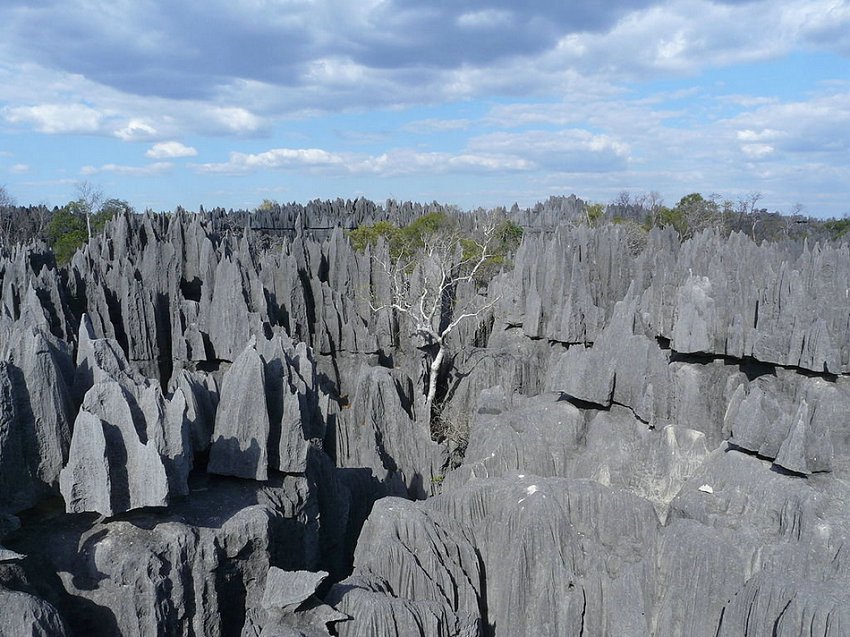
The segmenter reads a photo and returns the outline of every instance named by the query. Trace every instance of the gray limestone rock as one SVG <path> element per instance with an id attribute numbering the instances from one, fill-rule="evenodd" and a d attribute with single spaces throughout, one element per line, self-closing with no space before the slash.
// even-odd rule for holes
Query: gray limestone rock
<path id="1" fill-rule="evenodd" d="M 445 491 L 425 504 L 471 530 L 483 565 L 487 605 L 486 621 L 494 635 L 534 634 L 542 636 L 580 633 L 601 634 L 606 630 L 619 635 L 647 635 L 652 606 L 650 577 L 658 524 L 651 503 L 624 491 L 609 488 L 590 481 L 526 476 L 472 480 L 461 488 Z"/>
<path id="2" fill-rule="evenodd" d="M 129 384 L 144 384 L 146 381 L 144 377 L 131 367 L 120 345 L 116 340 L 109 338 L 97 338 L 89 315 L 84 314 L 81 319 L 77 345 L 76 368 L 74 378 L 74 394 L 78 401 L 82 402 L 84 395 L 96 383 L 107 380 L 113 380 L 124 381 Z"/>
<path id="3" fill-rule="evenodd" d="M 337 623 L 336 630 L 339 637 L 394 637 L 401 635 L 412 637 L 479 637 L 481 630 L 480 621 L 476 616 L 453 612 L 447 604 L 427 601 L 416 601 L 395 597 L 388 584 L 375 577 L 353 576 L 333 586 L 325 600 L 351 619 Z"/>
<path id="4" fill-rule="evenodd" d="M 80 332 L 77 373 L 74 388 L 85 392 L 75 424 L 67 464 L 59 475 L 60 488 L 69 512 L 97 511 L 107 516 L 141 507 L 168 505 L 172 497 L 186 495 L 188 474 L 192 466 L 192 452 L 185 396 L 179 388 L 170 398 L 165 398 L 157 381 L 149 381 L 133 371 L 114 340 L 92 338 L 90 323 L 84 319 Z"/>
<path id="5" fill-rule="evenodd" d="M 252 316 L 253 308 L 249 307 L 246 278 L 253 274 L 237 259 L 225 257 L 219 261 L 215 274 L 215 281 L 211 298 L 207 304 L 205 297 L 201 302 L 200 313 L 203 322 L 200 326 L 201 331 L 207 334 L 215 358 L 231 361 L 235 361 L 245 347 L 252 333 L 252 326 L 257 315 Z"/>
<path id="6" fill-rule="evenodd" d="M 179 390 L 171 400 L 166 400 L 157 386 L 135 387 L 130 390 L 115 381 L 102 381 L 93 386 L 87 393 L 76 422 L 68 464 L 60 475 L 60 486 L 69 512 L 96 511 L 108 516 L 124 511 L 150 506 L 167 506 L 173 497 L 187 494 L 187 481 L 191 460 L 187 427 L 184 420 L 185 400 Z"/>
<path id="7" fill-rule="evenodd" d="M 208 472 L 262 480 L 266 479 L 269 468 L 289 473 L 303 473 L 307 471 L 308 457 L 312 447 L 320 444 L 325 435 L 324 416 L 320 407 L 321 395 L 316 374 L 316 365 L 306 344 L 294 345 L 285 334 L 277 333 L 271 339 L 253 338 L 224 376 L 211 449 Z"/>
<path id="8" fill-rule="evenodd" d="M 482 591 L 483 579 L 476 550 L 470 533 L 450 519 L 436 511 L 429 510 L 407 500 L 391 497 L 377 501 L 363 527 L 354 557 L 354 574 L 368 574 L 377 576 L 387 583 L 395 596 L 413 601 L 429 601 L 447 605 L 454 611 L 473 617 L 480 617 L 483 604 Z"/>
<path id="9" fill-rule="evenodd" d="M 669 355 L 661 350 L 657 344 L 638 331 L 637 301 L 631 294 L 615 305 L 611 319 L 591 347 L 574 345 L 561 354 L 552 367 L 547 382 L 547 390 L 560 391 L 578 400 L 608 408 L 613 402 L 630 406 L 638 416 L 648 422 L 663 418 L 671 383 L 668 369 Z"/>
<path id="10" fill-rule="evenodd" d="M 270 429 L 269 415 L 265 399 L 265 372 L 262 360 L 252 340 L 236 359 L 223 378 L 219 406 L 217 411 L 208 467 L 210 473 L 260 480 L 265 480 L 268 476 L 269 456 L 268 445 Z"/>
<path id="11" fill-rule="evenodd" d="M 654 575 L 656 601 L 651 634 L 661 637 L 685 636 L 694 637 L 715 637 L 724 617 L 725 608 L 731 595 L 743 585 L 748 575 L 748 565 L 743 552 L 737 543 L 734 531 L 723 531 L 708 527 L 692 520 L 680 519 L 663 529 L 659 537 L 657 552 L 657 568 Z"/>
<path id="12" fill-rule="evenodd" d="M 184 370 L 179 371 L 172 382 L 170 389 L 171 393 L 181 392 L 186 401 L 186 413 L 185 417 L 188 425 L 193 453 L 206 452 L 209 448 L 214 427 L 215 419 L 219 396 L 218 388 L 214 376 L 201 372 Z"/>
<path id="13" fill-rule="evenodd" d="M 14 372 L 7 362 L 0 362 L 0 514 L 19 511 L 27 508 L 35 501 L 35 492 L 34 479 L 24 453 L 24 443 L 13 389 L 12 376 Z"/>
<path id="14" fill-rule="evenodd" d="M 306 344 L 300 343 L 296 346 L 286 335 L 278 332 L 270 340 L 260 339 L 256 345 L 264 363 L 266 396 L 270 427 L 269 442 L 269 453 L 271 466 L 283 472 L 302 473 L 306 470 L 308 453 L 312 440 L 319 445 L 325 434 L 324 419 L 319 406 L 320 394 L 316 372 L 316 365 Z"/>
<path id="15" fill-rule="evenodd" d="M 261 485 L 254 482 L 198 477 L 188 499 L 174 503 L 167 511 L 135 511 L 113 520 L 96 519 L 92 516 L 65 516 L 30 520 L 27 527 L 6 541 L 13 550 L 39 557 L 21 563 L 31 582 L 43 588 L 43 597 L 60 612 L 72 635 L 110 636 L 119 635 L 199 635 L 218 637 L 240 634 L 247 614 L 262 608 L 267 574 L 273 563 L 287 570 L 316 570 L 319 556 L 313 544 L 318 517 L 306 478 L 287 477 Z"/>
<path id="16" fill-rule="evenodd" d="M 0 585 L 0 637 L 19 637 L 23 636 L 42 637 L 64 637 L 69 634 L 57 610 L 47 602 L 27 593 L 8 589 Z"/>
<path id="17" fill-rule="evenodd" d="M 271 609 L 294 610 L 315 593 L 317 588 L 327 577 L 329 573 L 322 571 L 318 572 L 298 571 L 292 572 L 272 567 L 267 576 L 261 606 L 267 610 Z"/>
<path id="18" fill-rule="evenodd" d="M 850 405 L 850 387 L 844 382 L 830 382 L 819 378 L 803 376 L 784 370 L 777 370 L 776 375 L 759 377 L 754 382 L 738 387 L 730 400 L 725 417 L 725 428 L 731 432 L 730 441 L 737 446 L 775 460 L 777 465 L 789 470 L 806 474 L 832 470 L 836 455 L 836 444 L 840 463 L 846 463 L 848 423 L 842 414 Z"/>
<path id="19" fill-rule="evenodd" d="M 679 289 L 673 319 L 674 323 L 671 346 L 674 350 L 684 353 L 692 353 L 696 352 L 711 353 L 718 351 L 713 340 L 717 330 L 717 313 L 715 307 L 716 303 L 712 296 L 712 283 L 710 278 L 705 276 L 695 276 L 691 274 Z"/>
<path id="20" fill-rule="evenodd" d="M 11 328 L 9 339 L 0 345 L 4 351 L 0 356 L 8 361 L 5 371 L 7 397 L 14 402 L 14 412 L 5 409 L 10 426 L 8 445 L 19 445 L 20 456 L 16 459 L 8 458 L 15 464 L 22 462 L 26 464 L 30 478 L 23 477 L 18 470 L 14 471 L 23 479 L 21 494 L 26 493 L 30 479 L 38 495 L 54 492 L 58 484 L 59 473 L 67 460 L 74 412 L 69 385 L 71 369 L 68 345 L 39 328 L 21 325 Z"/>
<path id="21" fill-rule="evenodd" d="M 348 408 L 339 412 L 335 434 L 336 460 L 339 467 L 368 467 L 384 482 L 402 481 L 411 497 L 421 499 L 431 492 L 434 476 L 441 475 L 445 460 L 445 449 L 431 440 L 428 422 L 424 423 L 414 412 L 414 390 L 409 378 L 382 367 L 371 367 L 364 365 L 360 370 L 357 388 Z"/>
<path id="22" fill-rule="evenodd" d="M 0 521 L 18 512 L 25 528 L 5 527 L 0 569 L 30 569 L 32 590 L 0 580 L 35 626 L 58 608 L 75 634 L 327 635 L 330 623 L 340 635 L 479 635 L 831 635 L 848 633 L 846 537 L 850 537 L 845 480 L 850 470 L 850 338 L 847 246 L 753 242 L 743 234 L 700 233 L 681 244 L 670 230 L 652 230 L 638 246 L 623 226 L 585 227 L 581 200 L 555 198 L 533 209 L 505 214 L 526 227 L 523 244 L 485 291 L 459 285 L 456 302 L 499 298 L 492 315 L 466 324 L 452 335 L 440 424 L 470 431 L 465 461 L 442 481 L 450 445 L 433 442 L 420 397 L 421 353 L 404 336 L 408 326 L 389 312 L 372 313 L 370 300 L 387 298 L 389 286 L 369 252 L 354 253 L 342 228 L 384 219 L 403 226 L 427 208 L 398 203 L 318 202 L 259 211 L 121 215 L 60 274 L 38 247 L 0 253 Z M 299 587 L 279 570 L 347 573 L 354 555 L 355 574 L 328 594 L 337 611 L 308 596 L 290 613 L 270 601 Z M 246 478 L 180 500 L 195 453 L 202 462 L 208 449 L 210 470 Z M 70 510 L 122 515 L 95 523 L 92 515 L 58 516 L 32 524 L 50 511 L 57 481 Z M 389 494 L 424 497 L 441 490 L 423 505 L 379 497 Z M 464 229 L 483 221 L 480 212 L 457 217 Z M 174 396 L 164 396 L 152 376 L 168 381 Z M 353 540 L 377 500 L 357 548 Z M 70 358 L 78 322 L 76 371 Z"/>
<path id="23" fill-rule="evenodd" d="M 565 477 L 571 474 L 570 466 L 577 452 L 583 448 L 587 430 L 585 418 L 579 409 L 558 394 L 546 394 L 530 399 L 513 398 L 514 408 L 497 414 L 477 413 L 470 430 L 470 442 L 462 465 L 447 475 L 443 484 L 443 490 L 451 490 L 474 478 L 509 475 L 515 473 Z"/>
<path id="24" fill-rule="evenodd" d="M 271 567 L 265 581 L 265 588 L 260 608 L 249 613 L 241 635 L 259 635 L 263 637 L 288 636 L 329 637 L 328 627 L 338 622 L 349 618 L 320 601 L 315 595 L 317 587 L 328 577 L 328 572 L 286 571 L 275 567 Z"/>

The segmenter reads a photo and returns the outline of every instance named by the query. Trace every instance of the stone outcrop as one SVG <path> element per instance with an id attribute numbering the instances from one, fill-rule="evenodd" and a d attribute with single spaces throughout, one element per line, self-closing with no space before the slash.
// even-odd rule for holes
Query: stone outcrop
<path id="1" fill-rule="evenodd" d="M 428 346 L 409 338 L 410 324 L 399 312 L 371 309 L 389 296 L 389 280 L 375 262 L 386 244 L 355 253 L 344 229 L 385 219 L 402 226 L 431 209 L 421 205 L 343 200 L 285 205 L 259 211 L 120 215 L 60 269 L 46 246 L 0 247 L 0 634 L 280 636 L 354 635 L 477 636 L 582 634 L 623 636 L 840 635 L 847 634 L 850 440 L 850 261 L 846 244 L 754 243 L 745 235 L 703 232 L 684 242 L 660 228 L 638 238 L 631 224 L 586 227 L 583 202 L 573 197 L 498 213 L 524 226 L 524 242 L 488 280 L 452 290 L 455 306 L 493 304 L 449 335 L 433 423 L 424 402 Z M 490 220 L 485 212 L 458 215 L 459 227 L 471 229 Z"/>
<path id="2" fill-rule="evenodd" d="M 188 474 L 192 466 L 192 453 L 189 429 L 186 419 L 186 399 L 179 388 L 169 399 L 165 397 L 156 381 L 148 381 L 129 371 L 129 366 L 117 344 L 106 339 L 89 339 L 84 321 L 80 339 L 79 389 L 87 388 L 74 426 L 67 466 L 60 473 L 60 488 L 69 512 L 96 511 L 107 516 L 137 508 L 167 506 L 173 497 L 186 495 Z"/>
<path id="3" fill-rule="evenodd" d="M 324 418 L 320 403 L 326 402 L 318 385 L 315 362 L 304 344 L 294 345 L 286 335 L 278 333 L 272 339 L 252 339 L 224 375 L 212 438 L 208 472 L 258 480 L 267 480 L 269 469 L 289 473 L 305 473 L 311 445 L 320 444 L 325 435 Z"/>

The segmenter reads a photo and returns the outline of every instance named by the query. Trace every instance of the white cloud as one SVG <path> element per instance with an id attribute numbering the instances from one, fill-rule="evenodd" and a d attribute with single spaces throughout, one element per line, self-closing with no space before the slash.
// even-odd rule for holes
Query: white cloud
<path id="1" fill-rule="evenodd" d="M 456 20 L 459 27 L 473 29 L 484 29 L 507 26 L 512 23 L 513 14 L 508 11 L 492 9 L 487 9 L 478 11 L 463 13 Z"/>
<path id="2" fill-rule="evenodd" d="M 115 131 L 115 136 L 125 141 L 134 141 L 147 140 L 156 137 L 158 133 L 156 128 L 151 122 L 134 118 L 129 120 L 125 126 Z"/>
<path id="3" fill-rule="evenodd" d="M 239 134 L 246 134 L 256 132 L 263 128 L 264 124 L 261 118 L 242 107 L 212 107 L 207 111 L 206 115 L 216 127 L 224 129 L 232 133 Z"/>
<path id="4" fill-rule="evenodd" d="M 92 166 L 83 166 L 80 171 L 82 175 L 89 176 L 104 173 L 112 173 L 124 176 L 135 177 L 147 177 L 159 175 L 169 171 L 174 165 L 167 162 L 157 162 L 143 166 L 138 166 L 122 165 L 110 163 L 102 165 L 98 167 Z"/>
<path id="5" fill-rule="evenodd" d="M 198 164 L 195 167 L 199 172 L 233 174 L 252 172 L 258 170 L 280 169 L 302 167 L 322 167 L 342 165 L 345 160 L 341 155 L 314 148 L 302 149 L 278 148 L 255 154 L 249 154 L 238 152 L 231 152 L 227 162 Z"/>
<path id="6" fill-rule="evenodd" d="M 600 134 L 581 129 L 566 129 L 558 131 L 536 130 L 515 133 L 499 132 L 483 135 L 470 140 L 470 148 L 474 151 L 514 156 L 523 158 L 527 161 L 555 171 L 578 172 L 622 170 L 629 158 L 630 149 L 629 145 L 608 134 Z"/>
<path id="7" fill-rule="evenodd" d="M 354 173 L 369 173 L 386 177 L 391 176 L 418 174 L 439 174 L 449 172 L 461 172 L 468 173 L 525 171 L 534 168 L 534 164 L 528 160 L 508 154 L 463 152 L 459 153 L 433 152 L 421 152 L 404 149 L 398 149 L 380 155 L 360 158 L 349 166 L 349 170 Z"/>
<path id="8" fill-rule="evenodd" d="M 145 154 L 148 157 L 154 159 L 163 159 L 178 158 L 194 156 L 198 154 L 196 149 L 176 141 L 171 141 L 167 142 L 161 142 L 153 145 Z"/>
<path id="9" fill-rule="evenodd" d="M 817 155 L 833 164 L 850 165 L 850 92 L 839 91 L 812 96 L 806 100 L 771 103 L 740 114 L 723 123 L 735 129 L 737 140 L 743 144 L 754 144 L 746 153 L 750 156 L 764 157 L 775 151 L 803 156 Z"/>
<path id="10" fill-rule="evenodd" d="M 9 172 L 13 174 L 24 174 L 30 171 L 30 166 L 26 164 L 21 163 L 17 163 L 9 167 Z"/>
<path id="11" fill-rule="evenodd" d="M 773 154 L 775 150 L 774 147 L 768 144 L 756 143 L 748 143 L 741 146 L 742 152 L 749 158 L 755 160 L 763 159 Z"/>
<path id="12" fill-rule="evenodd" d="M 338 175 L 369 174 L 387 177 L 406 174 L 432 174 L 453 171 L 473 172 L 514 171 L 531 169 L 534 165 L 528 160 L 508 154 L 463 152 L 459 153 L 433 152 L 423 152 L 405 149 L 398 149 L 376 155 L 331 152 L 318 148 L 301 149 L 279 148 L 255 154 L 232 152 L 227 162 L 195 165 L 195 169 L 201 173 L 242 174 L 263 170 L 315 170 Z"/>
<path id="13" fill-rule="evenodd" d="M 417 120 L 404 125 L 404 130 L 418 134 L 439 133 L 451 131 L 463 130 L 468 128 L 474 124 L 472 120 L 463 118 L 457 119 L 442 119 L 430 118 L 432 119 Z"/>
<path id="14" fill-rule="evenodd" d="M 100 131 L 104 116 L 100 111 L 83 104 L 61 104 L 55 103 L 30 106 L 6 107 L 3 111 L 3 115 L 8 122 L 15 124 L 30 124 L 39 132 L 51 134 L 64 133 L 95 133 Z"/>

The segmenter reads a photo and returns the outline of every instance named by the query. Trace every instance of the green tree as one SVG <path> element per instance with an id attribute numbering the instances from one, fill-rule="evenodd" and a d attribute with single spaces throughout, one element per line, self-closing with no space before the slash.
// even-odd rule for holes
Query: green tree
<path id="1" fill-rule="evenodd" d="M 47 228 L 48 243 L 51 245 L 58 265 L 63 265 L 69 262 L 78 248 L 87 242 L 88 234 L 85 215 L 77 201 L 69 204 L 55 212 Z"/>
<path id="2" fill-rule="evenodd" d="M 279 205 L 277 201 L 271 199 L 266 198 L 262 202 L 257 208 L 258 211 L 274 211 L 278 209 Z"/>
<path id="3" fill-rule="evenodd" d="M 125 200 L 114 198 L 109 198 L 101 205 L 99 210 L 92 216 L 91 221 L 92 230 L 97 234 L 103 231 L 107 222 L 123 214 L 132 214 L 135 212 L 131 205 Z"/>
<path id="4" fill-rule="evenodd" d="M 604 215 L 605 211 L 605 206 L 600 203 L 589 203 L 585 205 L 585 215 L 586 221 L 589 226 L 595 226 Z"/>

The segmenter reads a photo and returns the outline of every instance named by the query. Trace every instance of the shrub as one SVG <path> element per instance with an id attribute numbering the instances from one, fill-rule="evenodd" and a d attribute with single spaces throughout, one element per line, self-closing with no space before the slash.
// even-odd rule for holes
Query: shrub
<path id="1" fill-rule="evenodd" d="M 78 248 L 86 243 L 88 236 L 84 217 L 77 212 L 73 206 L 69 205 L 62 208 L 54 214 L 47 228 L 48 241 L 52 248 L 58 265 L 63 265 L 69 262 Z"/>

